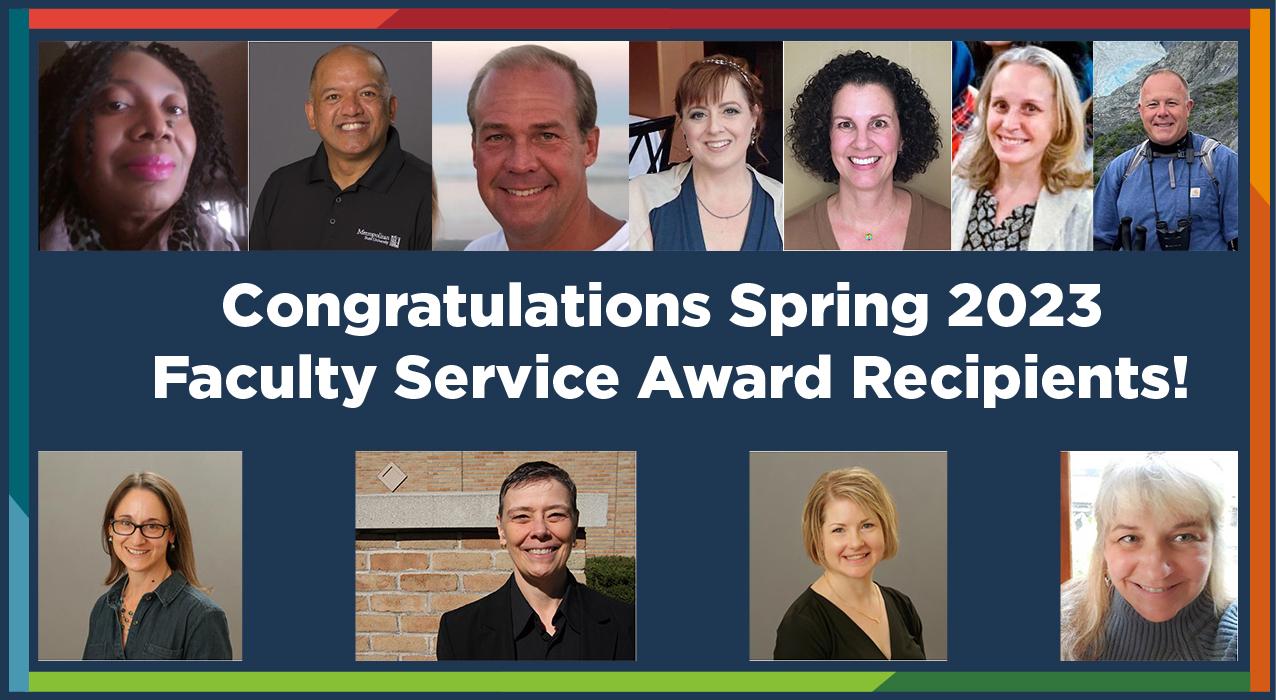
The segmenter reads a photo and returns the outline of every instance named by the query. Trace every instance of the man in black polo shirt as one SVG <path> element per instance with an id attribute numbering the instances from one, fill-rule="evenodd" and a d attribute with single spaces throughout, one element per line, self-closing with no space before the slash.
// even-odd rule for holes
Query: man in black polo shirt
<path id="1" fill-rule="evenodd" d="M 384 64 L 375 53 L 354 45 L 342 45 L 319 57 L 312 70 L 305 111 L 309 128 L 318 133 L 323 142 L 314 155 L 276 170 L 268 179 L 258 199 L 250 229 L 250 249 L 430 249 L 433 209 L 433 178 L 430 165 L 402 149 L 393 123 L 397 108 Z"/>
<path id="2" fill-rule="evenodd" d="M 579 521 L 575 484 L 566 471 L 548 462 L 523 463 L 507 476 L 499 492 L 497 532 L 514 565 L 514 573 L 504 586 L 479 600 L 442 615 L 436 649 L 438 660 L 632 660 L 634 656 L 634 608 L 577 583 L 567 568 Z"/>

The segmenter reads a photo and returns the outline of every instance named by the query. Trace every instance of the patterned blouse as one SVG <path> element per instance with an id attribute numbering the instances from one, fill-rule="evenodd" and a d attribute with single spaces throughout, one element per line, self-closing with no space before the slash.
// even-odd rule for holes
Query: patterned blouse
<path id="1" fill-rule="evenodd" d="M 981 189 L 977 195 L 968 222 L 962 250 L 1026 250 L 1035 211 L 1035 202 L 1016 207 L 1000 224 L 994 224 L 997 210 L 997 199 L 988 189 Z"/>

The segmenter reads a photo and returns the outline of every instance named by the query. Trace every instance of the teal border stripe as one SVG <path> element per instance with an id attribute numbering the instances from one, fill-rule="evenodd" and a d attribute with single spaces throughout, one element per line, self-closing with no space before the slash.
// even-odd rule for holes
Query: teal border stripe
<path id="1" fill-rule="evenodd" d="M 9 146 L 8 317 L 9 394 L 8 398 L 9 548 L 8 566 L 9 614 L 8 645 L 9 691 L 27 691 L 29 682 L 28 671 L 30 628 L 30 560 L 29 551 L 30 529 L 29 418 L 27 408 L 29 404 L 29 265 L 30 259 L 28 165 L 30 161 L 29 109 L 22 108 L 9 111 Z M 11 8 L 8 13 L 9 105 L 27 105 L 29 89 L 28 10 Z"/>

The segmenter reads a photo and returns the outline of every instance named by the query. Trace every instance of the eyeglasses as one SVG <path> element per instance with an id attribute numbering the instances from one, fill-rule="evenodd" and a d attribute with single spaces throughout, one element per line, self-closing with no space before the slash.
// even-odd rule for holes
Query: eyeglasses
<path id="1" fill-rule="evenodd" d="M 125 537 L 130 536 L 140 528 L 143 536 L 148 539 L 158 539 L 164 537 L 171 526 L 157 523 L 147 523 L 140 525 L 136 524 L 129 520 L 125 519 L 114 519 L 110 521 L 111 530 L 114 534 Z"/>

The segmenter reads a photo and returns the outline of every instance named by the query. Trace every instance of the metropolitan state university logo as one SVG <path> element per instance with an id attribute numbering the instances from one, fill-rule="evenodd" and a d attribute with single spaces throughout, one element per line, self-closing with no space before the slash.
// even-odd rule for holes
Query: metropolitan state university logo
<path id="1" fill-rule="evenodd" d="M 365 241 L 377 243 L 396 249 L 400 248 L 401 244 L 401 236 L 397 235 L 392 235 L 369 231 L 360 227 L 356 230 L 356 235 L 362 237 Z"/>

